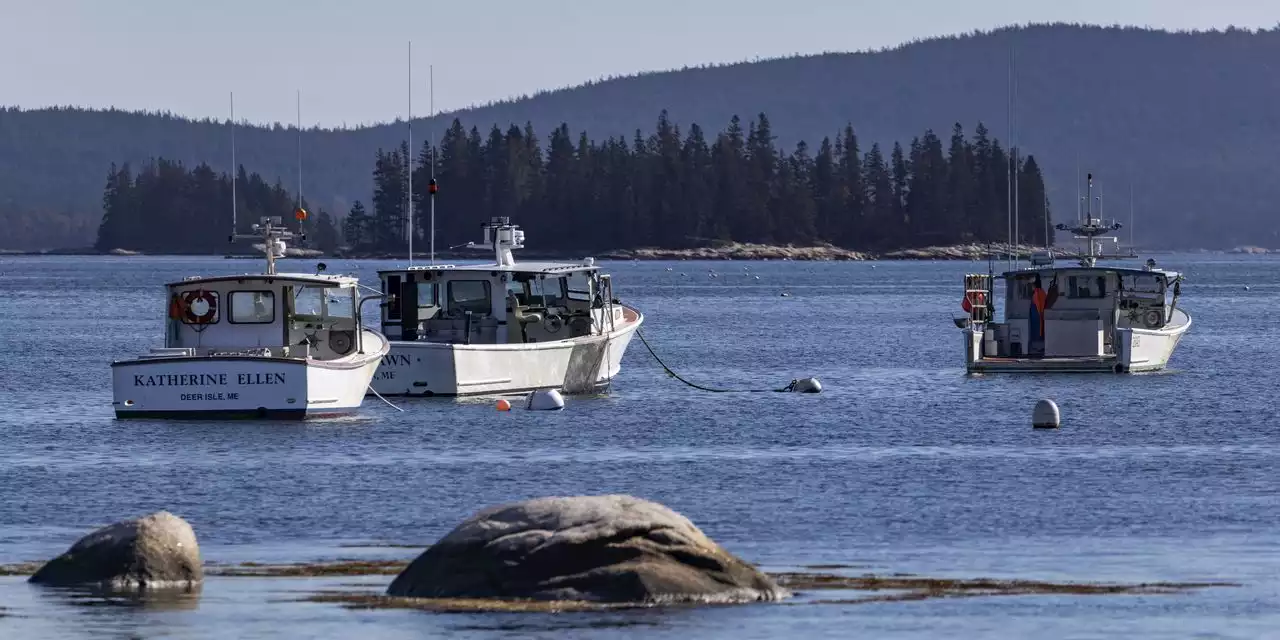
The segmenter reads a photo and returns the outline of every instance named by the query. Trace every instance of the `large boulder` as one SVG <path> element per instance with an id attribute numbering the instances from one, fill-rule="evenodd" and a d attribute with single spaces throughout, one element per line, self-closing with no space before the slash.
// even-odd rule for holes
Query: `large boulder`
<path id="1" fill-rule="evenodd" d="M 622 494 L 602 496 L 548 497 L 490 508 L 475 514 L 415 559 L 390 585 L 387 595 L 404 597 L 569 600 L 619 603 L 738 602 L 780 599 L 790 595 L 767 576 L 720 547 L 683 516 L 662 505 Z"/>
<path id="2" fill-rule="evenodd" d="M 193 587 L 202 581 L 203 569 L 195 534 L 188 522 L 166 511 L 160 511 L 141 518 L 119 522 L 99 529 L 80 539 L 66 552 L 42 566 L 28 581 L 35 583 L 60 586 L 93 586 L 123 590 L 143 590 Z"/>

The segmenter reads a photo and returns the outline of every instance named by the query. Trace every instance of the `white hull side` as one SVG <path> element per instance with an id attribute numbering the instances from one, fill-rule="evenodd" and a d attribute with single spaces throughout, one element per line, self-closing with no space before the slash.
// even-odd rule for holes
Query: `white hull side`
<path id="1" fill-rule="evenodd" d="M 1175 310 L 1173 322 L 1167 328 L 1159 330 L 1131 329 L 1119 331 L 1119 344 L 1118 363 L 1123 372 L 1134 372 L 1157 371 L 1165 368 L 1179 342 L 1191 325 L 1191 320 L 1188 314 L 1180 310 Z"/>
<path id="2" fill-rule="evenodd" d="M 1165 368 L 1179 342 L 1191 325 L 1191 317 L 1182 310 L 1175 310 L 1172 322 L 1163 329 L 1120 329 L 1116 332 L 1117 354 L 1098 357 L 1020 358 L 996 358 L 981 356 L 982 333 L 968 328 L 962 332 L 964 341 L 966 368 L 969 373 L 997 373 L 1012 372 L 1045 373 L 1050 372 L 1073 373 L 1108 372 L 1121 373 L 1133 373 L 1159 371 Z"/>
<path id="3" fill-rule="evenodd" d="M 604 336 L 590 336 L 560 341 L 525 344 L 472 345 L 391 341 L 391 351 L 381 364 L 371 384 L 371 389 L 384 396 L 457 396 L 514 393 L 538 389 L 554 388 L 566 393 L 587 393 L 605 388 L 620 371 L 622 357 L 644 318 L 636 311 L 636 319 L 622 324 L 613 332 Z"/>
<path id="4" fill-rule="evenodd" d="M 333 361 L 246 356 L 204 356 L 153 357 L 112 363 L 113 405 L 117 418 L 270 418 L 291 419 L 351 413 L 361 406 L 370 380 L 390 346 L 380 333 L 365 330 L 363 339 L 366 352 Z"/>

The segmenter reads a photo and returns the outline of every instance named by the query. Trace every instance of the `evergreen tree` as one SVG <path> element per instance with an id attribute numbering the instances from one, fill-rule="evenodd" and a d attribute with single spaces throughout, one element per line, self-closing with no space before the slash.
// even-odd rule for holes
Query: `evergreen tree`
<path id="1" fill-rule="evenodd" d="M 867 232 L 874 234 L 871 246 L 886 248 L 896 245 L 896 238 L 890 234 L 898 229 L 895 218 L 895 197 L 890 170 L 881 150 L 879 143 L 874 143 L 864 160 L 865 175 L 863 180 L 866 190 L 866 219 L 868 223 Z"/>
<path id="2" fill-rule="evenodd" d="M 1019 174 L 1019 214 L 1021 223 L 1019 227 L 1021 241 L 1040 246 L 1052 246 L 1054 238 L 1051 218 L 1044 184 L 1040 169 L 1033 155 L 1028 155 Z"/>
<path id="3" fill-rule="evenodd" d="M 332 217 L 327 211 L 321 209 L 315 219 L 314 229 L 310 238 L 313 247 L 327 254 L 331 254 L 339 248 L 340 242 L 339 233 Z"/>
<path id="4" fill-rule="evenodd" d="M 332 252 L 343 238 L 352 251 L 404 252 L 410 199 L 414 204 L 415 250 L 427 245 L 432 171 L 438 181 L 436 233 L 444 247 L 474 240 L 478 224 L 503 215 L 530 230 L 538 248 L 588 250 L 650 246 L 690 247 L 725 241 L 803 244 L 831 243 L 855 249 L 877 250 L 972 241 L 1000 241 L 1007 237 L 1009 156 L 980 122 L 971 142 L 957 123 L 946 146 L 931 130 L 912 140 L 908 148 L 895 142 L 888 157 L 877 143 L 864 155 L 852 124 L 822 141 L 814 156 L 803 140 L 790 153 L 778 150 L 768 117 L 762 113 L 746 129 L 735 115 L 724 130 L 710 136 L 697 124 L 687 125 L 687 136 L 664 110 L 652 132 L 595 141 L 564 123 L 549 132 L 545 149 L 531 125 L 490 128 L 488 138 L 454 120 L 434 149 L 429 141 L 417 149 L 414 163 L 407 142 L 374 155 L 370 212 L 357 200 L 339 225 L 319 207 L 302 227 L 315 247 Z M 231 213 L 230 179 L 202 163 L 189 170 L 180 162 L 156 157 L 134 174 L 129 165 L 112 166 L 107 172 L 97 244 L 99 249 L 196 252 L 222 251 Z M 278 180 L 272 184 L 238 166 L 236 202 L 241 233 L 262 216 L 281 216 L 293 228 L 296 200 Z M 1024 242 L 1045 242 L 1044 179 L 1036 159 L 1028 155 L 1018 166 L 1019 236 Z M 413 169 L 413 194 L 408 187 L 410 165 Z"/>
<path id="5" fill-rule="evenodd" d="M 368 249 L 375 243 L 375 236 L 373 230 L 373 222 L 367 213 L 362 202 L 357 200 L 351 208 L 343 223 L 343 236 L 348 246 L 354 249 Z"/>
<path id="6" fill-rule="evenodd" d="M 863 236 L 867 230 L 864 224 L 864 215 L 867 191 L 864 185 L 861 156 L 858 139 L 852 125 L 846 125 L 836 145 L 837 171 L 837 179 L 843 207 L 843 220 L 832 229 L 833 240 L 836 244 L 847 247 L 866 247 L 875 242 L 875 238 L 867 238 Z"/>

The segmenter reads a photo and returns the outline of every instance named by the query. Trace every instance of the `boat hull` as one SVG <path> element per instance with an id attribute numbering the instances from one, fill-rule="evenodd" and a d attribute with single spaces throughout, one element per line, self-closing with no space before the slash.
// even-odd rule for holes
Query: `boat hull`
<path id="1" fill-rule="evenodd" d="M 117 419 L 274 419 L 295 420 L 352 413 L 361 406 L 370 381 L 390 346 L 380 334 L 372 333 L 380 343 L 376 351 L 340 361 L 238 355 L 150 357 L 112 363 L 113 405 Z M 372 348 L 370 332 L 366 331 L 365 344 Z"/>
<path id="2" fill-rule="evenodd" d="M 1159 371 L 1165 369 L 1176 347 L 1191 325 L 1190 316 L 1181 310 L 1175 310 L 1176 318 L 1166 329 L 1145 329 L 1129 328 L 1116 330 L 1116 353 L 1102 356 L 1058 357 L 994 357 L 982 355 L 982 331 L 968 327 L 963 332 L 965 344 L 966 368 L 969 373 L 1135 373 Z"/>
<path id="3" fill-rule="evenodd" d="M 607 388 L 620 371 L 621 360 L 644 316 L 628 308 L 624 317 L 628 319 L 609 334 L 542 343 L 472 345 L 437 343 L 422 341 L 391 341 L 391 351 L 381 364 L 369 387 L 382 396 L 461 396 L 506 394 L 553 388 L 571 394 L 596 392 Z"/>

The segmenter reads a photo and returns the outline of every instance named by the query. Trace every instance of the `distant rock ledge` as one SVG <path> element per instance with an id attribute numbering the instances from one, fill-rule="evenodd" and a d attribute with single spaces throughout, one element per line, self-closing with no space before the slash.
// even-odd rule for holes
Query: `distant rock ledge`
<path id="1" fill-rule="evenodd" d="M 519 251 L 517 260 L 555 260 L 578 261 L 588 256 L 606 260 L 776 260 L 803 261 L 925 260 L 985 260 L 989 255 L 1001 260 L 1012 253 L 1024 257 L 1044 249 L 1040 246 L 1022 245 L 1014 247 L 1004 243 L 980 244 L 976 243 L 901 249 L 882 252 L 861 252 L 824 244 L 808 246 L 725 243 L 713 246 L 679 249 L 650 247 L 633 249 L 586 251 L 580 250 L 540 250 L 533 248 Z M 363 251 L 340 250 L 328 253 L 312 249 L 288 247 L 286 257 L 303 259 L 328 258 L 363 260 L 402 260 L 407 256 L 403 252 Z M 122 257 L 148 255 L 141 252 L 123 249 L 101 251 L 90 248 L 28 251 L 0 250 L 0 255 L 110 255 Z M 437 251 L 434 257 L 446 260 L 482 260 L 491 258 L 490 252 Z M 1185 250 L 1189 253 L 1248 254 L 1275 254 L 1280 250 L 1246 246 L 1225 250 Z M 1080 255 L 1076 249 L 1053 248 L 1055 258 L 1072 259 Z M 256 252 L 224 254 L 227 259 L 261 259 L 262 255 Z M 415 251 L 414 258 L 427 259 L 429 254 Z"/>
<path id="2" fill-rule="evenodd" d="M 717 259 L 740 260 L 862 260 L 873 259 L 872 254 L 845 249 L 829 245 L 804 246 L 782 245 L 769 245 L 745 243 L 729 243 L 720 246 L 679 249 L 645 248 L 604 252 L 600 257 L 608 259 L 663 260 L 680 260 L 685 259 L 698 260 Z"/>

